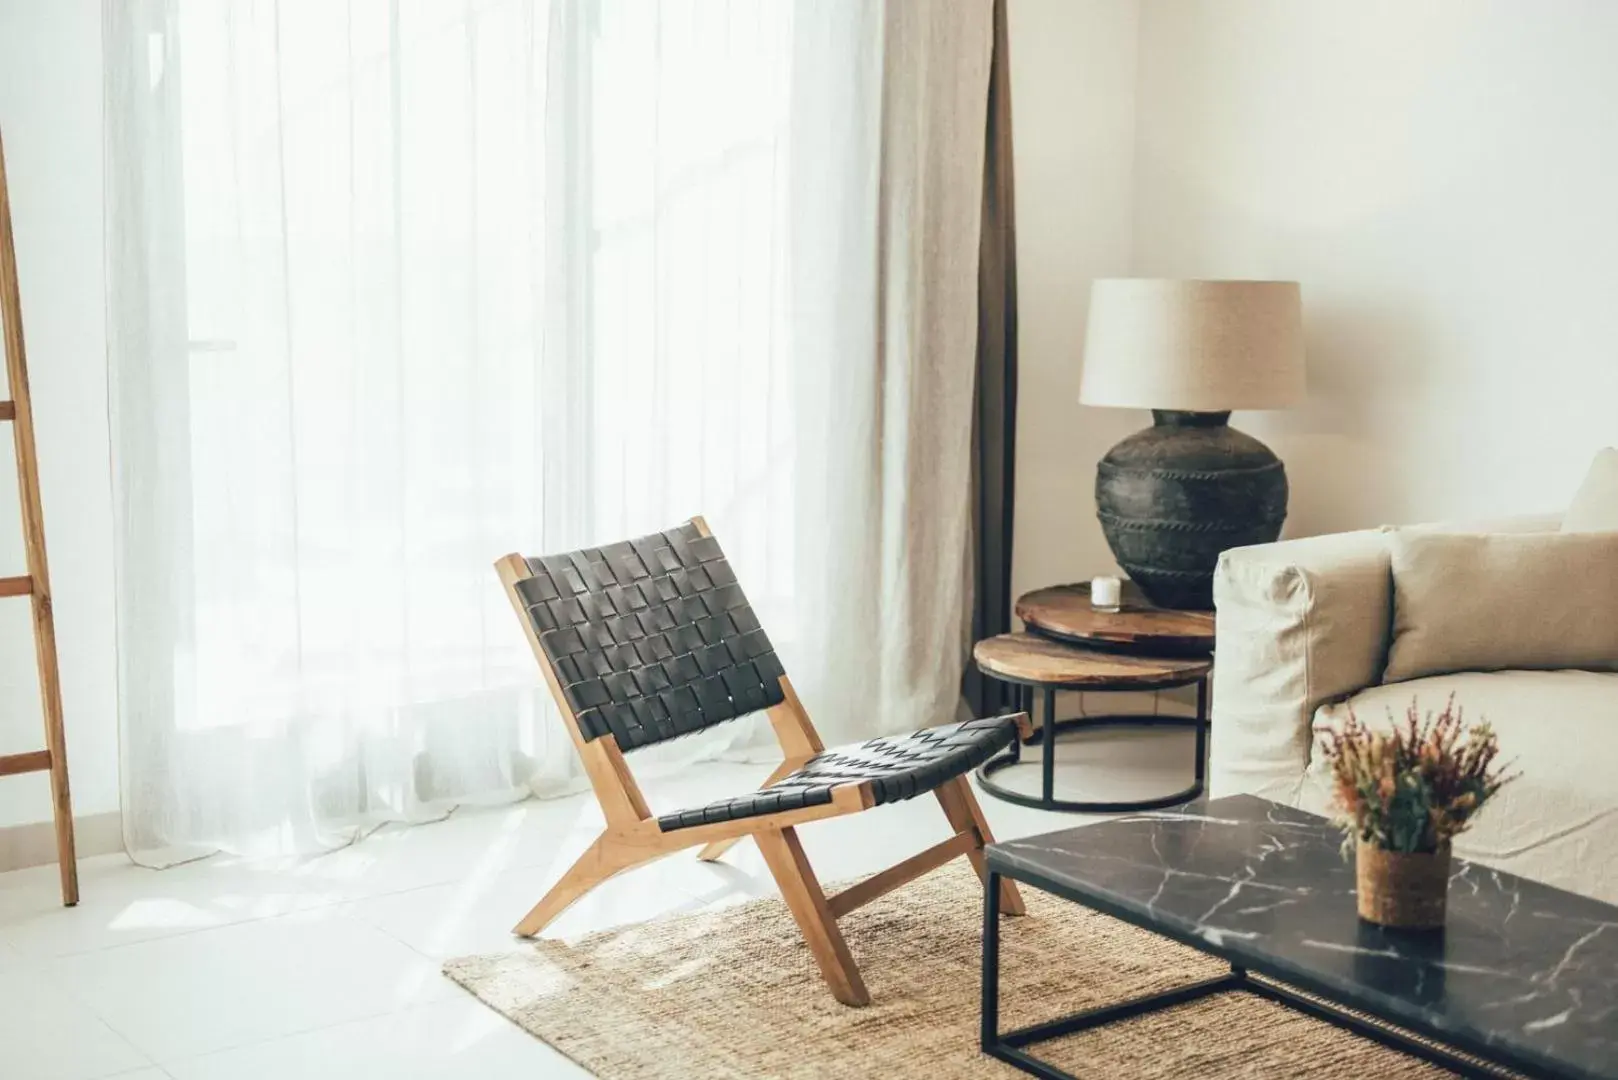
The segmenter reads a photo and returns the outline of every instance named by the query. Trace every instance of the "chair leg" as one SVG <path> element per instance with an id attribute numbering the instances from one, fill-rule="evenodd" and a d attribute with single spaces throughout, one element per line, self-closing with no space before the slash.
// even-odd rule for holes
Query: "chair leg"
<path id="1" fill-rule="evenodd" d="M 967 853 L 981 881 L 988 882 L 988 872 L 982 846 L 993 842 L 993 836 L 966 776 L 962 775 L 940 786 L 934 791 L 950 824 L 957 832 L 974 829 L 979 837 L 978 844 Z M 1027 910 L 1015 884 L 1011 879 L 1001 875 L 1000 909 L 1007 915 L 1023 915 Z"/>
<path id="2" fill-rule="evenodd" d="M 711 862 L 717 861 L 744 837 L 734 837 L 729 839 L 712 842 L 701 849 L 698 854 L 698 859 L 702 861 Z"/>
<path id="3" fill-rule="evenodd" d="M 843 1004 L 857 1006 L 869 1005 L 870 997 L 861 976 L 793 828 L 755 833 L 755 839 L 834 996 Z"/>
<path id="4" fill-rule="evenodd" d="M 712 842 L 701 849 L 698 854 L 698 860 L 709 862 L 717 861 L 735 845 L 746 837 L 739 836 L 733 838 Z M 804 758 L 790 758 L 776 767 L 760 786 L 761 790 L 768 787 L 800 768 Z"/>
<path id="5" fill-rule="evenodd" d="M 622 871 L 666 854 L 667 850 L 642 848 L 610 843 L 608 835 L 604 834 L 597 838 L 519 923 L 513 928 L 513 933 L 522 937 L 534 937 L 576 901 L 602 882 Z"/>

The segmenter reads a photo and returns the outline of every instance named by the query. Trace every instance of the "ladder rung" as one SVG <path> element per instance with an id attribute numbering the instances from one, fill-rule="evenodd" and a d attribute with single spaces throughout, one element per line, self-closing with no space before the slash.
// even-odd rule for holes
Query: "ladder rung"
<path id="1" fill-rule="evenodd" d="M 9 755 L 0 755 L 0 776 L 5 776 L 50 770 L 52 764 L 51 753 L 47 750 L 36 751 Z"/>
<path id="2" fill-rule="evenodd" d="M 0 597 L 26 596 L 33 593 L 33 582 L 31 576 L 21 576 L 0 578 Z"/>
<path id="3" fill-rule="evenodd" d="M 0 401 L 0 421 L 9 421 L 15 419 L 15 401 Z"/>

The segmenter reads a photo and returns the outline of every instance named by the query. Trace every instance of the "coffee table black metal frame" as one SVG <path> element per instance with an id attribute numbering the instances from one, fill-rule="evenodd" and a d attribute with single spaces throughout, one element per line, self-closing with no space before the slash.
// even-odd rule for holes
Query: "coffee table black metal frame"
<path id="1" fill-rule="evenodd" d="M 1247 966 L 1238 965 L 1229 953 L 1196 936 L 1144 920 L 1093 895 L 1082 895 L 1047 881 L 1035 881 L 997 865 L 992 845 L 988 850 L 988 873 L 985 883 L 980 1045 L 983 1052 L 1044 1080 L 1075 1080 L 1079 1078 L 1028 1053 L 1027 1046 L 1190 1002 L 1221 992 L 1241 991 L 1274 1001 L 1454 1072 L 1463 1077 L 1497 1080 L 1513 1072 L 1524 1077 L 1554 1079 L 1554 1075 L 1520 1062 L 1502 1062 L 1498 1068 L 1487 1065 L 1499 1055 L 1499 1047 L 1452 1042 L 1468 1058 L 1379 1023 L 1373 1022 L 1287 988 L 1248 960 Z M 1006 1032 L 999 1031 L 999 884 L 1002 875 L 1138 926 L 1230 963 L 1230 974 L 1084 1011 Z M 1330 989 L 1288 976 L 1304 992 L 1329 999 Z"/>
<path id="2" fill-rule="evenodd" d="M 1114 714 L 1056 719 L 1056 698 L 1059 691 L 1076 689 L 1069 685 L 1017 679 L 984 670 L 984 675 L 1014 687 L 1015 709 L 1032 714 L 1035 691 L 1044 690 L 1041 730 L 1034 735 L 1042 744 L 1042 791 L 1037 797 L 1003 786 L 992 778 L 994 774 L 1009 767 L 1034 763 L 1021 757 L 1021 742 L 1015 739 L 1004 752 L 980 766 L 976 774 L 980 787 L 993 797 L 1025 807 L 1060 812 L 1103 813 L 1137 812 L 1179 806 L 1205 794 L 1208 727 L 1208 674 L 1167 682 L 1157 679 L 1139 682 L 1121 677 L 1109 680 L 1104 686 L 1085 686 L 1081 692 L 1116 692 L 1170 689 L 1193 685 L 1197 686 L 1197 705 L 1194 717 L 1150 714 Z M 1193 785 L 1171 795 L 1136 801 L 1100 801 L 1057 798 L 1054 790 L 1055 744 L 1062 733 L 1116 727 L 1168 727 L 1195 730 L 1196 740 Z"/>

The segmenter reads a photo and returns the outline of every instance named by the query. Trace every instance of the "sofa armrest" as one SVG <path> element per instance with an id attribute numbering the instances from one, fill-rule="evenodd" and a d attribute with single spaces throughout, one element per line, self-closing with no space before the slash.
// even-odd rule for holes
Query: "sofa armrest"
<path id="1" fill-rule="evenodd" d="M 1217 621 L 1213 690 L 1210 794 L 1215 797 L 1250 792 L 1290 804 L 1294 802 L 1311 757 L 1311 719 L 1320 704 L 1378 683 L 1384 663 L 1391 622 L 1391 571 L 1386 535 L 1382 530 L 1366 530 L 1232 549 L 1222 555 L 1213 581 Z"/>
<path id="2" fill-rule="evenodd" d="M 1391 565 L 1385 527 L 1232 549 L 1222 554 L 1213 584 L 1217 615 L 1216 660 L 1213 681 L 1210 793 L 1215 797 L 1248 792 L 1295 804 L 1312 756 L 1312 716 L 1320 706 L 1381 682 L 1393 620 Z M 1522 532 L 1557 531 L 1561 515 L 1534 515 L 1478 521 L 1415 525 L 1410 528 L 1456 532 Z"/>

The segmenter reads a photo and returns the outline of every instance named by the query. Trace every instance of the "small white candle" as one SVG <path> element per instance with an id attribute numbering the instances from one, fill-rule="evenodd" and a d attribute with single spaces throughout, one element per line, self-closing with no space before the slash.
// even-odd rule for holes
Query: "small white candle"
<path id="1" fill-rule="evenodd" d="M 1101 611 L 1116 612 L 1121 608 L 1121 579 L 1113 576 L 1098 576 L 1091 581 L 1091 593 L 1092 607 Z"/>

